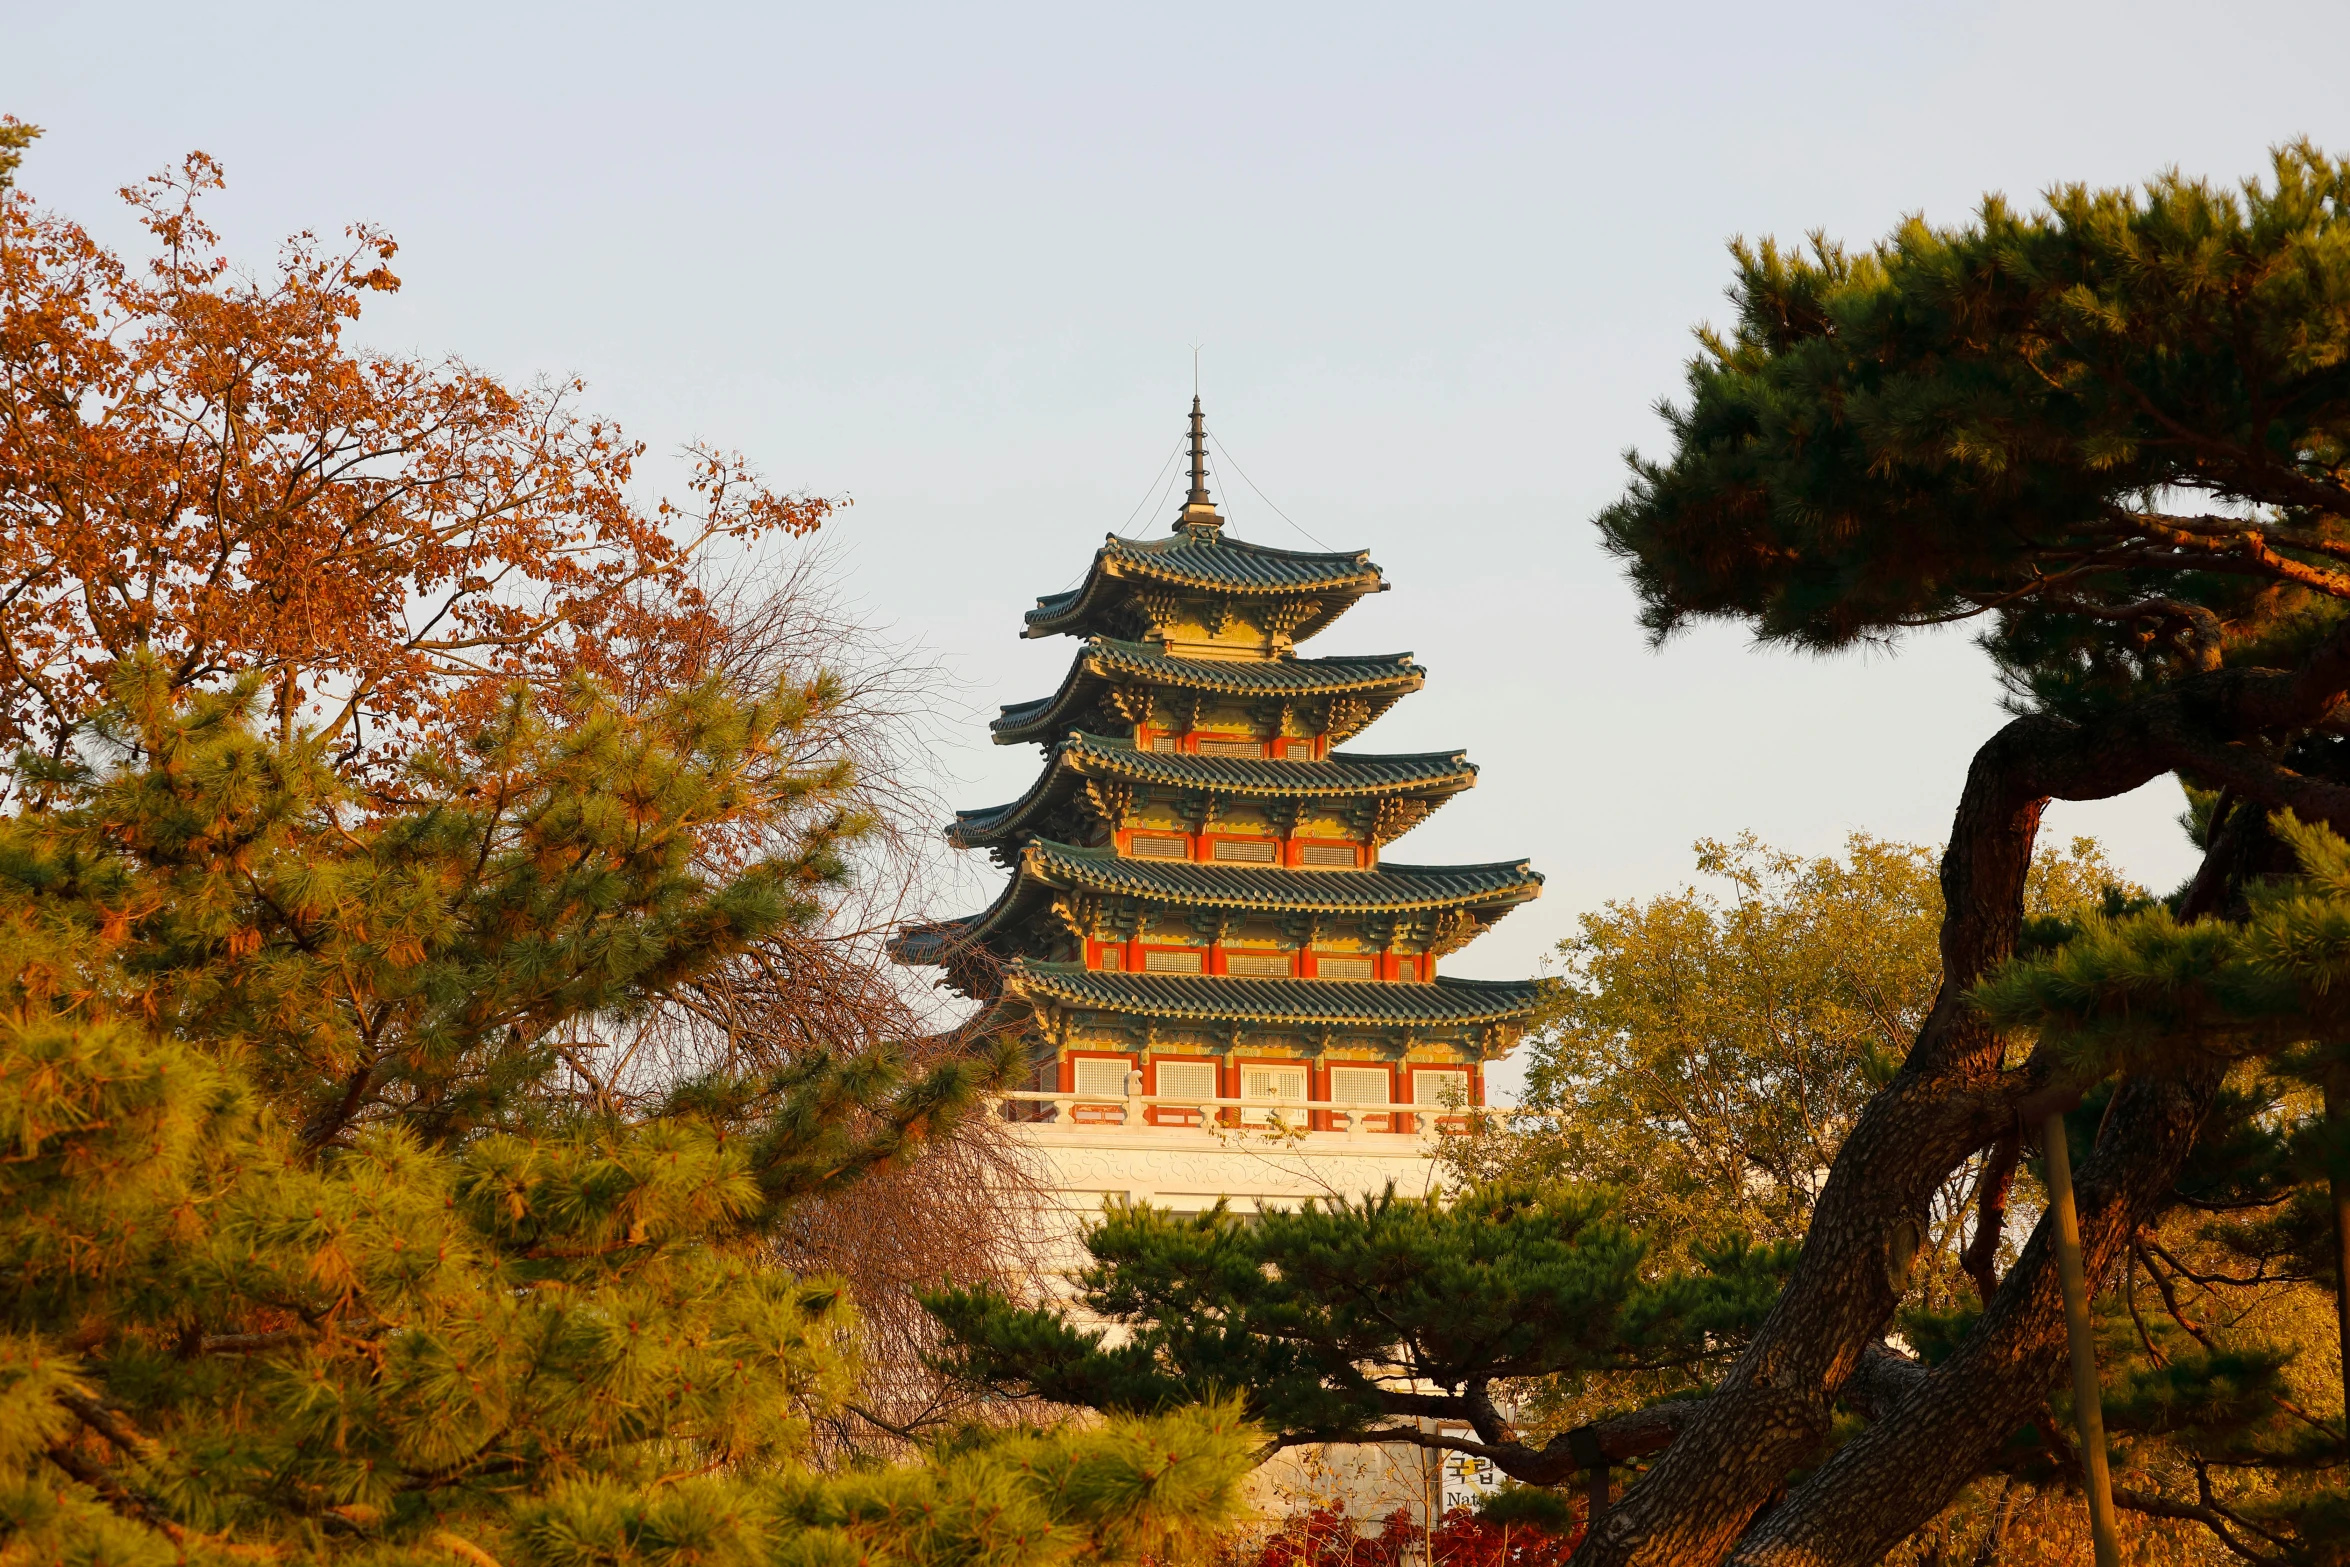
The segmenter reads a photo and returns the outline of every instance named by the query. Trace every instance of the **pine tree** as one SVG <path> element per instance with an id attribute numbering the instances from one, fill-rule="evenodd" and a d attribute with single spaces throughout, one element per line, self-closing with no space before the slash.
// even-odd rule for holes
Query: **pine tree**
<path id="1" fill-rule="evenodd" d="M 581 1020 L 613 1022 L 675 994 L 763 936 L 817 919 L 818 894 L 847 874 L 841 852 L 867 825 L 843 803 L 846 765 L 793 766 L 790 747 L 830 693 L 822 684 L 741 703 L 713 680 L 631 713 L 583 681 L 558 706 L 520 691 L 458 757 L 421 753 L 389 813 L 341 783 L 316 740 L 284 744 L 253 732 L 254 680 L 182 701 L 152 659 L 137 659 L 114 678 L 119 706 L 89 730 L 88 748 L 142 764 L 109 770 L 28 760 L 20 775 L 33 809 L 0 827 L 26 900 L 11 917 L 39 933 L 48 957 L 28 965 L 19 981 L 38 997 L 77 994 L 248 1054 L 262 1087 L 315 1147 L 334 1143 L 359 1126 L 393 1120 L 436 1142 L 540 1113 L 567 1054 L 594 1049 Z"/>
<path id="2" fill-rule="evenodd" d="M 1079 1278 L 1083 1323 L 1061 1306 L 1024 1307 L 989 1289 L 940 1289 L 925 1300 L 949 1330 L 956 1373 L 997 1393 L 1109 1411 L 1148 1412 L 1236 1393 L 1273 1434 L 1259 1458 L 1286 1446 L 1332 1442 L 1388 1442 L 1479 1453 L 1522 1482 L 1557 1486 L 1600 1453 L 1615 1464 L 1665 1445 L 1680 1411 L 1661 1405 L 1535 1444 L 1523 1440 L 1496 1404 L 1496 1384 L 1566 1373 L 1694 1366 L 1732 1354 L 1773 1300 L 1793 1249 L 1751 1246 L 1735 1233 L 1692 1245 L 1696 1268 L 1658 1268 L 1605 1189 L 1498 1183 L 1439 1198 L 1381 1196 L 1240 1218 L 1219 1207 L 1189 1218 L 1142 1206 L 1114 1207 L 1085 1239 L 1093 1261 Z M 1422 1417 L 1461 1423 L 1477 1432 L 1474 1441 L 1424 1429 Z"/>
<path id="3" fill-rule="evenodd" d="M 2019 1249 L 1961 1339 L 1856 1430 L 1838 1428 L 1858 1373 L 1876 1374 L 1935 1190 L 1968 1160 L 2020 1158 L 2022 1133 L 2099 1086 L 2093 1062 L 2018 1037 L 1963 999 L 2024 941 L 2023 889 L 2047 801 L 2113 797 L 2168 773 L 2224 797 L 2200 870 L 2172 911 L 2182 927 L 2245 914 L 2246 887 L 2293 865 L 2264 824 L 2277 809 L 2350 831 L 2350 759 L 2341 746 L 2350 675 L 2350 165 L 2302 144 L 2278 151 L 2268 177 L 2230 190 L 2174 173 L 2134 190 L 2054 189 L 2038 211 L 1992 197 L 1964 224 L 1907 223 L 1874 247 L 1739 245 L 1732 327 L 1703 335 L 1661 459 L 1635 459 L 1631 488 L 1598 525 L 1627 566 L 1657 636 L 1702 617 L 1739 619 L 1770 640 L 1823 650 L 1892 639 L 1917 626 L 1978 618 L 2017 715 L 1975 751 L 1943 858 L 1942 988 L 1893 1076 L 1862 1108 L 1821 1189 L 1786 1291 L 1742 1355 L 1582 1553 L 1591 1563 L 1874 1562 L 2003 1461 L 2017 1432 L 2044 1417 L 2067 1356 L 2056 1248 L 2047 1223 Z M 2117 1078 L 2074 1181 L 2089 1278 L 2115 1281 L 2139 1238 L 2178 1212 L 2180 1174 L 2240 1116 L 2212 1117 L 2232 1090 L 2224 1062 L 2202 1058 L 2165 1070 L 2132 1066 Z M 2191 1478 L 2148 1499 L 2163 1508 L 2200 1506 Z"/>
<path id="4" fill-rule="evenodd" d="M 1256 1437 L 1230 1403 L 1113 1424 L 1095 1433 L 981 1433 L 908 1469 L 824 1477 L 803 1463 L 809 1423 L 855 1387 L 855 1308 L 835 1281 L 792 1278 L 766 1262 L 764 1236 L 801 1201 L 917 1151 L 991 1076 L 989 1061 L 955 1061 L 916 1076 L 886 1057 L 810 1055 L 760 1079 L 683 1081 L 650 1115 L 561 1092 L 562 1055 L 760 932 L 806 915 L 805 889 L 838 874 L 837 845 L 856 824 L 815 809 L 805 831 L 746 839 L 728 864 L 703 847 L 732 823 L 776 825 L 779 794 L 820 802 L 837 779 L 777 766 L 797 698 L 741 704 L 708 687 L 632 714 L 583 687 L 561 715 L 518 698 L 462 761 L 418 766 L 397 807 L 362 810 L 341 792 L 310 736 L 274 742 L 253 731 L 254 683 L 188 698 L 136 663 L 118 673 L 114 765 L 38 766 L 33 806 L 0 825 L 0 1558 L 99 1562 L 289 1560 L 1045 1565 L 1166 1553 L 1226 1516 Z"/>

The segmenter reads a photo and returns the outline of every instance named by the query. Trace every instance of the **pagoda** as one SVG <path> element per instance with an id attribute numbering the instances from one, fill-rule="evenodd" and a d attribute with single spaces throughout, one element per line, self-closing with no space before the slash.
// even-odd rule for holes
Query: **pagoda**
<path id="1" fill-rule="evenodd" d="M 1409 1132 L 1420 1118 L 1390 1107 L 1481 1104 L 1481 1063 L 1509 1048 L 1532 1012 L 1536 985 L 1442 975 L 1439 965 L 1542 886 L 1525 861 L 1439 866 L 1390 862 L 1385 847 L 1476 780 L 1462 752 L 1387 755 L 1339 749 L 1425 680 L 1409 654 L 1301 658 L 1295 648 L 1387 583 L 1365 552 L 1303 553 L 1233 539 L 1208 492 L 1204 418 L 1196 395 L 1190 415 L 1190 491 L 1166 537 L 1108 537 L 1076 589 L 1038 599 L 1023 635 L 1081 639 L 1074 661 L 1053 695 L 1006 707 L 990 727 L 996 743 L 1041 745 L 1043 771 L 1016 801 L 958 814 L 947 834 L 956 847 L 986 850 L 1011 876 L 991 906 L 970 916 L 906 927 L 893 944 L 899 961 L 942 967 L 947 985 L 993 1008 L 993 1021 L 1026 1033 L 1040 1091 L 1101 1097 L 1071 1105 L 1076 1120 L 1127 1115 L 1113 1100 L 1155 1098 L 1140 1125 L 1268 1119 L 1241 1106 L 1191 1106 L 1184 1101 L 1279 1101 L 1299 1129 Z"/>

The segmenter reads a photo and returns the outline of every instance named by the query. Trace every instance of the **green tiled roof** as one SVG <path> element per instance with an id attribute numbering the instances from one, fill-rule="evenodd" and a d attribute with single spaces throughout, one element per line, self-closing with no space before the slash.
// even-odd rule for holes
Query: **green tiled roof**
<path id="1" fill-rule="evenodd" d="M 1338 751 L 1321 761 L 1220 757 L 1138 751 L 1129 741 L 1074 732 L 1054 747 L 1046 768 L 1025 796 L 1004 805 L 960 812 L 947 832 L 950 843 L 965 848 L 993 845 L 1057 803 L 1087 778 L 1105 778 L 1232 798 L 1336 800 L 1414 796 L 1440 801 L 1474 784 L 1477 770 L 1459 751 L 1381 756 Z"/>
<path id="2" fill-rule="evenodd" d="M 1531 1017 L 1541 984 L 1440 978 L 1422 982 L 1090 971 L 1070 959 L 1095 937 L 1190 944 L 1275 939 L 1281 946 L 1451 953 L 1543 887 L 1525 861 L 1443 866 L 1385 863 L 1366 869 L 1147 859 L 1055 840 L 1103 836 L 1102 827 L 1161 818 L 1171 794 L 1195 824 L 1217 811 L 1232 828 L 1259 816 L 1309 832 L 1308 816 L 1340 821 L 1348 837 L 1385 844 L 1477 778 L 1460 751 L 1374 756 L 1340 750 L 1320 760 L 1139 751 L 1127 736 L 1163 728 L 1301 733 L 1342 744 L 1426 679 L 1409 654 L 1300 660 L 1292 650 L 1387 582 L 1366 551 L 1287 551 L 1229 537 L 1203 486 L 1203 413 L 1193 400 L 1194 487 L 1174 532 L 1154 539 L 1106 537 L 1077 588 L 1040 598 L 1024 618 L 1025 637 L 1069 635 L 1085 640 L 1053 695 L 1005 707 L 989 728 L 997 743 L 1042 743 L 1046 766 L 1019 800 L 958 815 L 947 836 L 959 847 L 988 847 L 1013 873 L 984 911 L 900 927 L 889 948 L 899 962 L 943 967 L 945 983 L 1026 1027 L 1030 1008 L 1213 1025 L 1236 1049 L 1254 1024 L 1273 1030 L 1362 1031 L 1487 1055 Z"/>
<path id="3" fill-rule="evenodd" d="M 1383 865 L 1373 870 L 1322 870 L 1123 858 L 1110 849 L 1088 849 L 1036 840 L 1024 846 L 1015 875 L 993 904 L 977 914 L 905 928 L 891 943 L 891 955 L 899 962 L 919 965 L 946 962 L 1041 913 L 1052 891 L 1074 889 L 1111 897 L 1133 897 L 1145 905 L 1249 912 L 1343 914 L 1403 914 L 1462 909 L 1494 918 L 1539 895 L 1543 879 L 1522 861 L 1460 866 Z"/>
<path id="4" fill-rule="evenodd" d="M 1036 608 L 1026 612 L 1024 635 L 1034 637 L 1085 632 L 1094 618 L 1122 603 L 1134 587 L 1164 586 L 1246 598 L 1316 593 L 1342 600 L 1295 633 L 1302 637 L 1325 623 L 1355 597 L 1385 589 L 1381 574 L 1365 552 L 1304 553 L 1247 543 L 1225 536 L 1221 529 L 1190 529 L 1145 541 L 1110 535 L 1095 556 L 1085 579 L 1076 589 L 1039 598 Z"/>
<path id="5" fill-rule="evenodd" d="M 1524 860 L 1460 866 L 1383 865 L 1371 870 L 1322 870 L 1126 858 L 1109 849 L 1090 849 L 1037 841 L 1023 851 L 1021 873 L 1047 885 L 1144 898 L 1154 903 L 1261 911 L 1400 912 L 1463 906 L 1509 906 L 1537 897 L 1543 880 Z"/>
<path id="6" fill-rule="evenodd" d="M 890 957 L 898 963 L 916 966 L 927 966 L 943 962 L 969 932 L 976 921 L 985 916 L 968 916 L 960 918 L 902 926 L 889 938 L 888 947 Z"/>
<path id="7" fill-rule="evenodd" d="M 1149 645 L 1096 637 L 1078 654 L 1058 691 L 1051 697 L 1005 706 L 990 728 L 997 743 L 1022 743 L 1056 736 L 1097 698 L 1104 685 L 1120 680 L 1154 687 L 1211 692 L 1246 697 L 1315 697 L 1356 693 L 1368 696 L 1379 711 L 1423 685 L 1425 672 L 1408 653 L 1312 659 L 1223 660 L 1174 658 Z"/>
<path id="8" fill-rule="evenodd" d="M 1535 981 L 1490 981 L 1443 977 L 1429 983 L 1395 983 L 1090 972 L 1076 964 L 1013 964 L 1004 976 L 1005 994 L 1077 1007 L 1184 1020 L 1331 1026 L 1402 1024 L 1450 1026 L 1521 1022 L 1532 1012 L 1540 988 Z"/>

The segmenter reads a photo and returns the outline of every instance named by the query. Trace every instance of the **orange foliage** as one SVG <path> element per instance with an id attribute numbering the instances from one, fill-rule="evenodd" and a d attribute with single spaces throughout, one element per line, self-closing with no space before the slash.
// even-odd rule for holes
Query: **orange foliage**
<path id="1" fill-rule="evenodd" d="M 471 729 L 510 682 L 549 683 L 579 671 L 635 690 L 692 676 L 722 630 L 694 581 L 697 558 L 714 542 L 814 530 L 831 503 L 768 490 L 737 454 L 695 447 L 690 500 L 645 505 L 628 492 L 641 445 L 577 407 L 578 382 L 512 387 L 455 359 L 432 361 L 363 349 L 345 340 L 368 295 L 397 290 L 390 236 L 358 225 L 339 249 L 299 234 L 265 276 L 232 270 L 195 208 L 222 173 L 202 154 L 124 194 L 155 241 L 153 258 L 138 268 L 17 190 L 0 188 L 0 747 L 55 748 L 101 700 L 106 669 L 135 648 L 153 648 L 182 687 L 264 670 L 283 722 L 314 721 L 333 734 L 346 767 L 384 763 L 417 742 Z"/>

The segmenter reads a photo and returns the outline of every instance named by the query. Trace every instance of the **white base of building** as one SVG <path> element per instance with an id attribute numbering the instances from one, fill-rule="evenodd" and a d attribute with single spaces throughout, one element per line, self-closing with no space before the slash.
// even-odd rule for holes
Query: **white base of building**
<path id="1" fill-rule="evenodd" d="M 1014 1137 L 1034 1156 L 1036 1176 L 1048 1193 L 1052 1267 L 1065 1280 L 1085 1261 L 1081 1237 L 1110 1204 L 1125 1201 L 1196 1215 L 1223 1201 L 1237 1214 L 1293 1209 L 1307 1201 L 1358 1200 L 1391 1189 L 1401 1196 L 1424 1196 L 1443 1189 L 1437 1133 L 1288 1131 L 1276 1126 L 1179 1127 L 1059 1121 L 1015 1124 Z M 1384 1445 L 1301 1448 L 1282 1453 L 1255 1472 L 1249 1487 L 1251 1504 L 1263 1524 L 1320 1507 L 1341 1507 L 1364 1527 L 1403 1508 L 1421 1528 L 1500 1483 L 1490 1466 L 1430 1449 Z"/>

